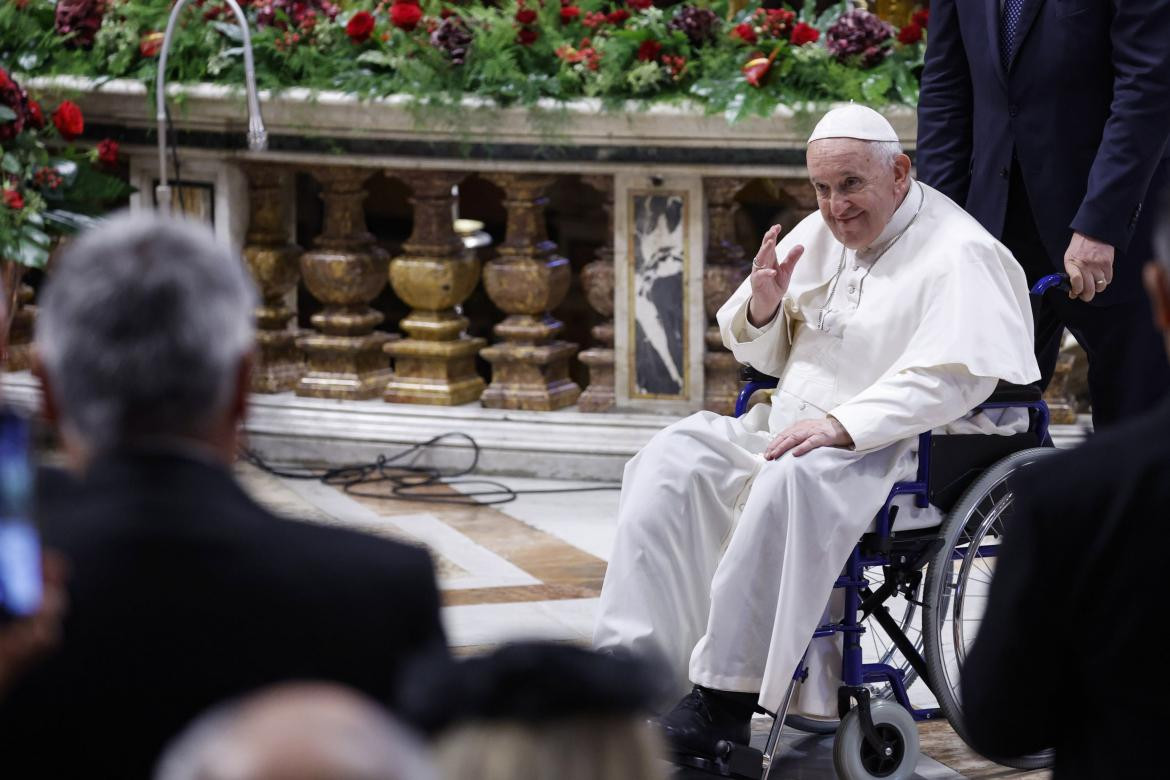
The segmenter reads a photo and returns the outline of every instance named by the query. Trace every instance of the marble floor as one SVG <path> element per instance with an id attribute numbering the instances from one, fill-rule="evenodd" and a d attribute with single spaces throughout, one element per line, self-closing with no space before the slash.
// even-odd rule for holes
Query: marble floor
<path id="1" fill-rule="evenodd" d="M 491 478 L 516 493 L 514 500 L 491 506 L 395 499 L 389 482 L 361 485 L 358 495 L 317 481 L 279 478 L 246 463 L 237 468 L 242 482 L 257 499 L 282 515 L 312 522 L 338 525 L 427 546 L 436 562 L 443 598 L 442 617 L 451 643 L 459 654 L 474 654 L 511 639 L 532 638 L 588 643 L 607 560 L 614 536 L 618 491 L 599 483 L 550 481 L 510 477 Z M 985 761 L 968 750 L 944 721 L 920 725 L 923 754 L 916 778 L 1042 778 L 1049 773 L 1014 771 Z M 778 777 L 832 779 L 832 737 L 815 737 L 786 731 Z M 480 500 L 502 498 L 499 488 L 488 482 L 465 482 L 436 490 L 441 499 L 479 493 Z M 921 707 L 931 703 L 930 693 L 920 684 L 911 688 L 912 699 Z M 754 727 L 756 741 L 763 740 L 771 722 L 760 716 Z"/>

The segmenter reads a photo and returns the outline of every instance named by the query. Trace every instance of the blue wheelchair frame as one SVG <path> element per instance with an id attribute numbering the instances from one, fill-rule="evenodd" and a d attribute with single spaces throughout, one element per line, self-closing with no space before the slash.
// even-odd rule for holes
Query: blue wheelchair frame
<path id="1" fill-rule="evenodd" d="M 833 588 L 845 590 L 844 616 L 840 622 L 824 624 L 814 631 L 812 639 L 828 638 L 838 633 L 844 634 L 842 691 L 857 691 L 867 684 L 889 683 L 897 702 L 918 721 L 938 718 L 939 708 L 918 709 L 911 705 L 904 680 L 904 672 L 887 664 L 863 662 L 862 636 L 866 631 L 863 621 L 869 616 L 862 615 L 863 591 L 868 592 L 869 583 L 864 576 L 865 568 L 890 567 L 896 563 L 890 551 L 895 498 L 902 495 L 913 495 L 916 507 L 926 509 L 930 504 L 930 486 L 932 433 L 928 431 L 919 435 L 917 472 L 915 480 L 895 483 L 876 517 L 876 529 L 872 535 L 880 552 L 865 552 L 860 541 L 854 548 Z M 990 401 L 977 406 L 974 411 L 1013 408 L 1029 409 L 1030 429 L 1040 443 L 1047 441 L 1050 419 L 1048 407 L 1042 400 L 1034 401 Z M 750 398 L 757 391 L 775 388 L 779 380 L 770 377 L 748 381 L 738 394 L 734 416 L 739 417 L 746 412 Z M 1031 289 L 1032 295 L 1041 295 L 1049 289 L 1068 289 L 1068 276 L 1055 273 L 1040 280 Z M 892 640 L 915 667 L 924 667 L 920 654 L 912 647 L 904 646 L 908 641 L 900 630 L 889 632 Z M 892 621 L 879 604 L 872 614 L 884 625 Z M 808 676 L 802 659 L 793 676 L 794 684 Z M 842 718 L 848 709 L 848 697 L 842 695 L 839 707 Z M 776 713 L 778 720 L 784 718 L 791 695 L 791 688 L 781 711 Z M 986 548 L 986 557 L 996 557 L 996 544 Z M 923 668 L 920 676 L 927 684 L 931 684 Z M 772 742 L 780 730 L 774 727 Z M 775 745 L 769 743 L 769 756 Z"/>
<path id="2" fill-rule="evenodd" d="M 911 713 L 916 720 L 930 720 L 939 716 L 938 708 L 918 709 L 911 705 L 903 678 L 904 671 L 883 663 L 864 663 L 861 636 L 866 630 L 859 618 L 862 604 L 862 592 L 869 584 L 864 575 L 865 568 L 891 566 L 895 561 L 890 553 L 864 553 L 860 542 L 852 551 L 842 574 L 834 584 L 834 589 L 845 589 L 844 617 L 840 622 L 824 624 L 814 632 L 812 639 L 828 638 L 838 633 L 844 634 L 842 685 L 848 688 L 855 688 L 866 684 L 887 683 L 891 686 L 896 700 Z M 928 431 L 919 435 L 918 449 L 919 459 L 916 477 L 913 481 L 896 482 L 876 517 L 876 528 L 873 535 L 879 546 L 892 538 L 893 502 L 900 495 L 913 495 L 917 507 L 925 509 L 930 505 L 929 496 L 932 433 Z M 1030 413 L 1030 430 L 1041 442 L 1047 439 L 1050 420 L 1047 406 L 1042 400 L 1033 402 L 987 402 L 976 407 L 974 411 L 1013 408 L 1029 409 Z M 749 400 L 755 392 L 775 388 L 778 380 L 769 378 L 747 382 L 738 395 L 735 410 L 736 418 L 746 412 Z M 794 680 L 803 679 L 807 672 L 802 663 L 794 673 Z M 987 548 L 987 557 L 996 557 L 995 545 Z"/>

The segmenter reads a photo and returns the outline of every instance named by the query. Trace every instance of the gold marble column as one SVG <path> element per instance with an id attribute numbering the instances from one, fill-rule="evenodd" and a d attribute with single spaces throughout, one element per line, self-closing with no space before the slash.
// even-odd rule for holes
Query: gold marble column
<path id="1" fill-rule="evenodd" d="M 389 259 L 385 251 L 377 246 L 366 228 L 362 205 L 366 195 L 364 184 L 370 174 L 363 169 L 335 167 L 314 170 L 313 174 L 323 187 L 324 221 L 322 235 L 315 240 L 313 248 L 301 256 L 301 274 L 309 291 L 325 308 L 310 319 L 319 332 L 299 338 L 297 344 L 306 354 L 306 369 L 296 388 L 297 395 L 339 399 L 367 399 L 381 397 L 392 375 L 383 348 L 392 338 L 389 334 L 373 331 L 384 317 L 368 305 L 386 285 Z"/>
<path id="2" fill-rule="evenodd" d="M 505 192 L 504 203 L 507 213 L 506 239 L 499 248 L 499 256 L 485 265 L 483 276 L 485 289 L 493 304 L 509 315 L 492 330 L 501 341 L 482 350 L 480 354 L 493 365 L 493 377 L 481 400 L 487 407 L 547 411 L 575 404 L 581 390 L 568 376 L 569 362 L 578 345 L 555 339 L 564 326 L 548 313 L 563 300 L 569 288 L 571 271 L 568 260 L 556 254 L 556 246 L 548 240 L 544 215 L 545 193 L 555 180 L 555 176 L 534 174 L 500 174 L 491 178 Z"/>
<path id="3" fill-rule="evenodd" d="M 468 337 L 464 332 L 470 321 L 455 309 L 472 293 L 479 279 L 480 263 L 474 252 L 465 249 L 453 226 L 454 187 L 465 177 L 463 173 L 422 171 L 400 176 L 413 190 L 414 222 L 411 236 L 403 246 L 404 254 L 390 262 L 389 281 L 396 295 L 413 309 L 399 324 L 409 337 L 386 345 L 384 350 L 395 359 L 395 374 L 384 391 L 387 402 L 453 405 L 467 403 L 478 399 L 484 390 L 484 380 L 476 373 L 475 356 L 486 344 L 486 339 Z"/>
<path id="4" fill-rule="evenodd" d="M 614 228 L 613 223 L 614 191 L 613 175 L 582 175 L 581 181 L 602 194 L 607 226 L 603 242 L 596 253 L 596 258 L 581 270 L 581 280 L 588 302 L 592 308 L 606 318 L 605 322 L 593 327 L 590 333 L 599 344 L 578 354 L 578 359 L 589 368 L 589 384 L 578 399 L 578 407 L 582 412 L 601 412 L 611 409 L 615 403 L 614 378 L 614 273 Z"/>
<path id="5" fill-rule="evenodd" d="M 703 183 L 708 226 L 704 273 L 704 296 L 705 310 L 710 324 L 705 334 L 706 352 L 704 357 L 705 379 L 704 409 L 725 415 L 732 415 L 738 390 L 739 365 L 734 357 L 723 345 L 719 328 L 715 321 L 716 313 L 749 274 L 750 264 L 742 247 L 735 240 L 734 216 L 736 207 L 734 198 L 747 182 L 744 178 L 704 177 Z"/>
<path id="6" fill-rule="evenodd" d="M 11 315 L 11 324 L 8 339 L 7 358 L 3 365 L 4 370 L 12 372 L 26 371 L 31 368 L 31 356 L 36 309 L 32 304 L 35 293 L 31 287 L 20 280 L 19 269 L 13 281 L 18 287 L 16 293 L 9 302 L 16 309 Z"/>
<path id="7" fill-rule="evenodd" d="M 287 304 L 288 294 L 296 288 L 300 274 L 298 262 L 303 251 L 289 240 L 287 217 L 289 202 L 287 195 L 291 186 L 291 172 L 269 165 L 246 164 L 242 167 L 249 181 L 250 218 L 243 255 L 260 292 L 261 304 L 256 310 L 258 358 L 252 377 L 251 390 L 258 393 L 277 393 L 295 389 L 303 371 L 303 358 L 296 344 L 297 332 L 290 322 L 295 313 Z"/>

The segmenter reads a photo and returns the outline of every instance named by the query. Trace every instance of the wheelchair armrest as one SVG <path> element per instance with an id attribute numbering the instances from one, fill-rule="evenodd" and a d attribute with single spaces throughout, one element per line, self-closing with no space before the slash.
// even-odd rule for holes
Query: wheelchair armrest
<path id="1" fill-rule="evenodd" d="M 763 385 L 769 385 L 774 387 L 778 382 L 777 378 L 759 371 L 750 365 L 745 364 L 740 367 L 740 380 L 746 382 L 751 382 Z"/>
<path id="2" fill-rule="evenodd" d="M 983 403 L 1018 403 L 1022 404 L 1038 402 L 1042 400 L 1042 393 L 1037 385 L 1016 385 L 1001 380 L 990 397 L 986 399 Z"/>

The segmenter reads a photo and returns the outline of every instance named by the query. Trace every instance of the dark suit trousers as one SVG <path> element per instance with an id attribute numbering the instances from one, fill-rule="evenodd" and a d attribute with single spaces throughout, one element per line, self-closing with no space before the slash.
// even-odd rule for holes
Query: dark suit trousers
<path id="1" fill-rule="evenodd" d="M 1035 326 L 1035 347 L 1041 373 L 1041 385 L 1046 388 L 1053 375 L 1064 327 L 1070 331 L 1085 350 L 1089 360 L 1088 381 L 1091 395 L 1094 427 L 1100 429 L 1156 406 L 1170 390 L 1170 370 L 1161 336 L 1154 328 L 1148 302 L 1144 295 L 1123 303 L 1106 306 L 1096 306 L 1068 298 L 1062 290 L 1051 290 L 1040 299 L 1032 297 Z M 1018 165 L 1014 163 L 1002 241 L 1024 268 L 1030 285 L 1043 276 L 1063 270 L 1063 257 L 1054 260 L 1048 256 L 1038 233 Z"/>

